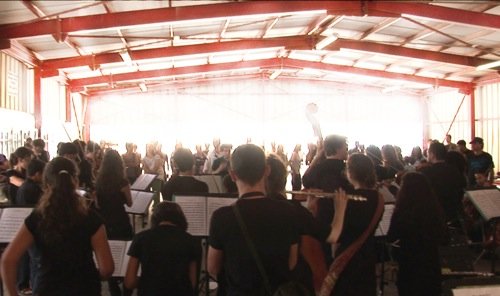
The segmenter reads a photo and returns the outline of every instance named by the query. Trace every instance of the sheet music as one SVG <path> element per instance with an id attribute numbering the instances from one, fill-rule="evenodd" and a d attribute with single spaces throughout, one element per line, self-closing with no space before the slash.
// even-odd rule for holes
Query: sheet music
<path id="1" fill-rule="evenodd" d="M 389 190 L 386 186 L 382 186 L 378 188 L 378 192 L 382 195 L 384 199 L 384 203 L 395 203 L 396 201 L 395 197 L 394 196 Z"/>
<path id="2" fill-rule="evenodd" d="M 194 176 L 194 178 L 207 184 L 209 191 L 209 193 L 226 193 L 226 190 L 224 186 L 222 181 L 222 177 L 218 175 L 202 175 L 198 176 Z"/>
<path id="3" fill-rule="evenodd" d="M 125 209 L 127 213 L 136 214 L 144 214 L 147 210 L 148 209 L 154 195 L 154 193 L 152 192 L 148 192 L 131 190 L 132 200 L 132 206 L 130 207 L 126 205 L 125 204 Z"/>
<path id="4" fill-rule="evenodd" d="M 454 296 L 495 296 L 500 295 L 500 286 L 489 286 L 485 287 L 476 286 L 472 287 L 463 287 L 457 288 L 452 290 Z"/>
<path id="5" fill-rule="evenodd" d="M 152 174 L 141 174 L 131 186 L 131 189 L 136 190 L 144 191 L 147 190 L 150 185 L 154 180 L 156 177 L 156 175 Z"/>
<path id="6" fill-rule="evenodd" d="M 23 224 L 25 219 L 33 210 L 33 208 L 5 208 L 0 210 L 0 243 L 9 243 L 12 241 L 16 234 Z"/>
<path id="7" fill-rule="evenodd" d="M 212 215 L 213 215 L 214 211 L 224 206 L 228 206 L 234 203 L 237 199 L 238 198 L 232 198 L 212 197 L 208 197 L 207 200 L 207 236 L 209 233 L 210 223 Z"/>
<path id="8" fill-rule="evenodd" d="M 204 236 L 208 235 L 207 216 L 207 198 L 204 196 L 174 196 L 174 200 L 181 207 L 185 215 L 188 222 L 188 227 L 187 232 L 195 236 Z"/>
<path id="9" fill-rule="evenodd" d="M 500 217 L 500 191 L 496 189 L 487 189 L 483 190 L 466 191 L 470 199 L 482 215 L 484 219 L 488 221 L 493 218 Z"/>
<path id="10" fill-rule="evenodd" d="M 127 251 L 127 241 L 112 240 L 108 240 L 115 268 L 113 275 L 117 277 L 124 276 L 125 272 L 124 271 L 126 268 L 126 264 L 123 264 L 124 258 Z"/>
<path id="11" fill-rule="evenodd" d="M 381 220 L 378 225 L 376 229 L 375 236 L 386 236 L 389 229 L 391 220 L 394 210 L 395 205 L 390 204 L 386 204 L 384 207 L 384 212 Z"/>

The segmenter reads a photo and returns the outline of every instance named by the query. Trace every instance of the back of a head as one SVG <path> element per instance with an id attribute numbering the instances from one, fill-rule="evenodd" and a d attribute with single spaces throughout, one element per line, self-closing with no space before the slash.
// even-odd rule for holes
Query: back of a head
<path id="1" fill-rule="evenodd" d="M 265 162 L 265 155 L 263 149 L 253 144 L 245 144 L 237 147 L 234 151 L 231 156 L 231 167 L 232 171 L 236 174 L 241 181 L 252 186 L 256 184 L 264 175 L 266 163 Z"/>
<path id="2" fill-rule="evenodd" d="M 374 165 L 371 159 L 365 155 L 360 153 L 353 153 L 348 158 L 346 166 L 349 178 L 354 181 L 358 182 L 362 186 L 365 188 L 374 188 L 376 184 L 376 176 L 375 172 Z"/>
<path id="3" fill-rule="evenodd" d="M 158 204 L 154 209 L 151 217 L 151 221 L 152 227 L 156 227 L 162 222 L 169 222 L 175 225 L 185 231 L 186 231 L 188 226 L 186 218 L 182 210 L 179 205 L 173 202 L 163 201 Z"/>
<path id="4" fill-rule="evenodd" d="M 74 162 L 64 157 L 56 157 L 46 165 L 44 172 L 44 185 L 45 191 L 37 207 L 42 216 L 41 228 L 43 232 L 43 236 L 46 241 L 55 244 L 60 243 L 63 238 L 66 231 L 70 231 L 80 220 L 88 209 L 76 193 L 76 187 L 78 175 L 78 170 Z"/>
<path id="5" fill-rule="evenodd" d="M 45 147 L 45 141 L 43 139 L 39 138 L 34 140 L 33 141 L 33 146 L 36 148 L 44 149 Z"/>
<path id="6" fill-rule="evenodd" d="M 96 183 L 96 187 L 98 190 L 103 189 L 111 189 L 123 186 L 124 185 L 120 182 L 125 179 L 125 172 L 123 160 L 120 154 L 116 150 L 110 149 L 105 152 L 103 157 L 97 178 Z"/>
<path id="7" fill-rule="evenodd" d="M 179 148 L 174 152 L 173 157 L 173 159 L 176 165 L 180 172 L 184 172 L 189 171 L 193 168 L 194 162 L 194 157 L 190 150 L 187 148 Z"/>
<path id="8" fill-rule="evenodd" d="M 25 147 L 22 146 L 18 148 L 11 154 L 10 158 L 10 162 L 11 166 L 13 166 L 17 165 L 20 160 L 28 157 L 32 155 L 33 154 L 32 150 L 29 149 Z"/>
<path id="9" fill-rule="evenodd" d="M 286 167 L 282 160 L 278 156 L 274 154 L 269 154 L 266 159 L 268 164 L 270 168 L 270 172 L 267 178 L 266 183 L 267 194 L 279 193 L 284 192 L 287 180 L 287 172 Z"/>
<path id="10" fill-rule="evenodd" d="M 429 154 L 433 154 L 436 160 L 445 160 L 446 155 L 447 151 L 445 146 L 443 143 L 437 142 L 433 142 L 429 147 L 428 152 Z"/>
<path id="11" fill-rule="evenodd" d="M 445 156 L 445 162 L 457 168 L 461 174 L 465 174 L 466 172 L 467 162 L 463 155 L 460 152 L 456 151 L 448 151 Z"/>
<path id="12" fill-rule="evenodd" d="M 378 147 L 374 145 L 371 145 L 367 147 L 365 151 L 367 156 L 371 159 L 375 166 L 376 165 L 381 165 L 382 163 L 382 156 L 381 151 Z"/>
<path id="13" fill-rule="evenodd" d="M 338 135 L 330 135 L 324 138 L 324 149 L 326 156 L 330 156 L 335 155 L 338 151 L 338 150 L 343 148 L 346 142 L 346 137 Z"/>
<path id="14" fill-rule="evenodd" d="M 28 177 L 32 177 L 33 176 L 37 173 L 43 173 L 46 164 L 45 162 L 35 158 L 29 162 L 26 172 Z"/>
<path id="15" fill-rule="evenodd" d="M 78 153 L 78 149 L 75 144 L 70 142 L 66 142 L 66 143 L 61 144 L 58 150 L 58 154 L 59 156 L 70 155 L 77 155 Z"/>

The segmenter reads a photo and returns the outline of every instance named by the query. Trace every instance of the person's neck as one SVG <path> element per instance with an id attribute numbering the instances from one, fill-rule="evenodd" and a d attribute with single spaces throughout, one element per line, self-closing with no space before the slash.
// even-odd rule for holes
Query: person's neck
<path id="1" fill-rule="evenodd" d="M 474 151 L 473 149 L 474 156 L 475 155 L 479 155 L 483 153 L 483 150 Z"/>
<path id="2" fill-rule="evenodd" d="M 163 221 L 158 224 L 159 225 L 163 225 L 176 226 L 175 224 L 169 221 Z"/>
<path id="3" fill-rule="evenodd" d="M 240 197 L 243 195 L 250 193 L 259 192 L 263 194 L 258 196 L 253 197 L 249 197 L 249 199 L 260 198 L 265 197 L 265 185 L 263 181 L 259 181 L 257 184 L 253 185 L 254 186 L 244 183 L 240 182 L 242 181 L 237 181 L 238 192 Z"/>
<path id="4" fill-rule="evenodd" d="M 337 155 L 329 155 L 331 156 L 326 156 L 326 159 L 330 159 L 341 160 L 343 161 L 344 160 L 341 156 Z"/>
<path id="5" fill-rule="evenodd" d="M 180 172 L 179 171 L 178 176 L 192 176 L 193 174 L 193 172 L 191 171 L 182 171 L 184 172 Z"/>

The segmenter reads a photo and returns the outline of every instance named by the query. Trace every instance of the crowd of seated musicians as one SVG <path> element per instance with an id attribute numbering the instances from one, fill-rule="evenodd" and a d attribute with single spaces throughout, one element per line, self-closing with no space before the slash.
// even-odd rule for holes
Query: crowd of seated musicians
<path id="1" fill-rule="evenodd" d="M 50 161 L 42 140 L 35 140 L 38 147 L 19 147 L 8 160 L 0 154 L 0 166 L 10 202 L 19 205 L 30 205 L 35 207 L 2 256 L 1 273 L 8 295 L 101 295 L 101 280 L 107 280 L 111 295 L 129 295 L 136 287 L 139 295 L 191 295 L 196 293 L 197 267 L 201 254 L 200 241 L 187 233 L 187 221 L 180 207 L 171 201 L 173 194 L 185 192 L 208 193 L 207 185 L 193 178 L 193 174 L 204 172 L 223 174 L 228 191 L 236 191 L 240 198 L 233 206 L 223 207 L 214 212 L 211 222 L 207 263 L 209 273 L 219 282 L 218 295 L 260 295 L 277 290 L 285 283 L 293 281 L 312 294 L 331 295 L 376 295 L 375 265 L 377 260 L 374 233 L 382 214 L 384 201 L 378 189 L 386 185 L 396 196 L 395 209 L 387 235 L 388 239 L 398 250 L 398 273 L 397 286 L 400 295 L 441 295 L 441 273 L 438 247 L 447 241 L 447 226 L 464 225 L 473 239 L 479 218 L 469 203 L 463 203 L 463 194 L 466 187 L 481 188 L 490 186 L 494 166 L 490 155 L 483 151 L 483 139 L 475 138 L 470 142 L 472 150 L 465 149 L 465 140 L 453 145 L 449 136 L 446 145 L 433 140 L 423 154 L 417 146 L 408 158 L 403 159 L 393 145 L 357 147 L 348 151 L 346 137 L 330 135 L 312 147 L 315 151 L 305 159 L 309 166 L 299 180 L 305 191 L 334 193 L 335 198 L 319 198 L 315 195 L 308 195 L 307 208 L 295 201 L 286 199 L 285 192 L 289 165 L 301 164 L 300 146 L 296 147 L 289 162 L 282 147 L 266 156 L 262 148 L 251 144 L 239 145 L 233 152 L 231 145 L 221 145 L 217 139 L 211 152 L 203 151 L 199 145 L 194 155 L 187 148 L 177 147 L 171 158 L 173 176 L 159 187 L 165 201 L 154 205 L 150 229 L 134 235 L 129 218 L 123 206 L 132 204 L 129 184 L 143 172 L 156 174 L 161 181 L 166 180 L 165 163 L 169 163 L 158 144 L 149 144 L 146 155 L 142 160 L 133 144 L 127 144 L 127 153 L 120 155 L 113 149 L 100 149 L 99 145 L 77 141 L 58 146 L 58 156 Z M 128 252 L 130 259 L 123 281 L 111 277 L 114 269 L 107 239 L 133 240 Z M 75 190 L 84 186 L 90 193 L 90 201 L 82 198 Z"/>

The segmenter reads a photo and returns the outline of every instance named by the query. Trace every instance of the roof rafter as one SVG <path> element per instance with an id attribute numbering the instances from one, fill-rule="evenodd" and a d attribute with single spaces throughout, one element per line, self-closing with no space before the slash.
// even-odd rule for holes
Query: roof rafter
<path id="1" fill-rule="evenodd" d="M 83 16 L 60 18 L 61 33 L 69 33 L 77 31 L 124 27 L 138 25 L 213 18 L 225 18 L 237 16 L 261 14 L 283 14 L 304 11 L 327 10 L 329 14 L 338 15 L 396 17 L 404 15 L 410 15 L 418 17 L 431 18 L 437 20 L 496 29 L 500 29 L 500 16 L 491 14 L 470 11 L 420 3 L 385 2 L 373 1 L 366 2 L 360 1 L 263 1 L 253 2 L 233 2 L 182 7 L 176 7 L 129 11 Z M 40 20 L 31 23 L 9 24 L 0 26 L 0 37 L 11 39 L 43 35 L 57 34 L 58 19 Z"/>
<path id="2" fill-rule="evenodd" d="M 138 71 L 126 73 L 86 78 L 70 80 L 69 84 L 73 91 L 78 91 L 86 86 L 104 84 L 111 84 L 121 81 L 133 81 L 158 77 L 165 77 L 207 73 L 225 71 L 230 71 L 235 69 L 281 67 L 299 68 L 309 68 L 327 71 L 347 73 L 368 76 L 374 76 L 382 78 L 402 80 L 412 82 L 456 88 L 469 91 L 473 84 L 465 82 L 443 79 L 439 79 L 407 74 L 403 74 L 378 70 L 365 69 L 349 66 L 336 65 L 330 64 L 285 58 L 272 58 L 259 60 L 236 62 L 184 67 L 163 69 L 147 71 Z"/>
<path id="3" fill-rule="evenodd" d="M 157 58 L 163 58 L 196 54 L 214 54 L 220 52 L 278 47 L 284 47 L 290 50 L 308 50 L 313 48 L 317 38 L 313 36 L 294 36 L 292 37 L 283 37 L 208 43 L 193 45 L 178 46 L 161 48 L 137 50 L 128 50 L 133 61 Z M 478 58 L 437 52 L 403 47 L 367 41 L 362 41 L 343 39 L 339 39 L 325 49 L 336 50 L 342 48 L 356 50 L 380 54 L 393 55 L 407 58 L 424 59 L 444 63 L 473 67 L 490 62 L 490 60 Z M 49 77 L 56 73 L 52 70 L 83 66 L 90 66 L 92 69 L 101 64 L 116 63 L 122 62 L 121 55 L 117 52 L 58 59 L 46 60 L 43 63 L 42 73 L 43 77 Z"/>

